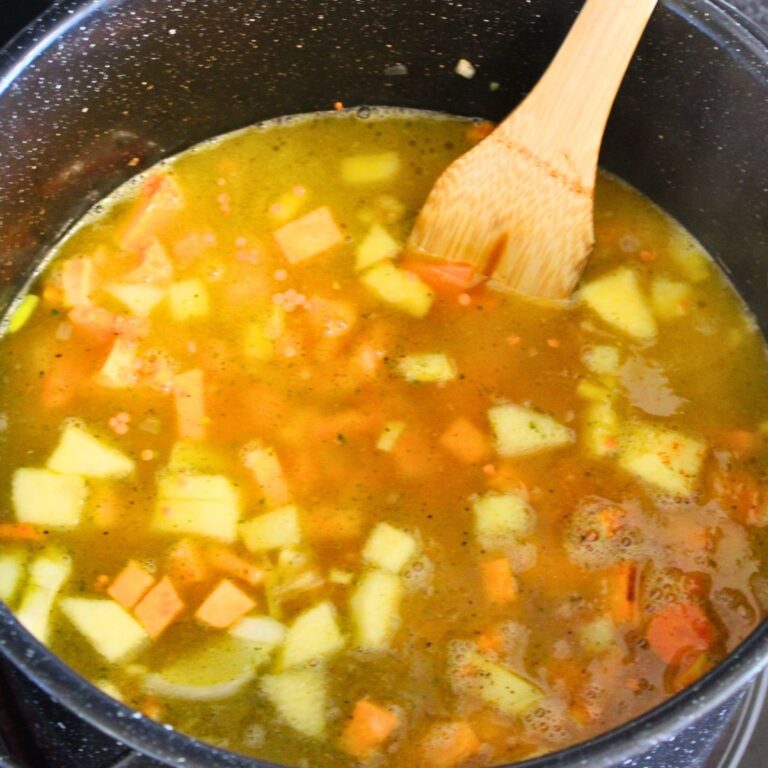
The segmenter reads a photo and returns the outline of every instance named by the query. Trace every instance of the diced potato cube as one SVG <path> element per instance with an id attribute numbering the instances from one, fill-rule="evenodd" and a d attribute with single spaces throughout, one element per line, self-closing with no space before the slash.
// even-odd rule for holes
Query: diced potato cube
<path id="1" fill-rule="evenodd" d="M 586 349 L 582 355 L 582 360 L 585 366 L 594 373 L 600 374 L 617 375 L 620 364 L 620 353 L 618 347 L 607 345 L 595 345 Z"/>
<path id="2" fill-rule="evenodd" d="M 502 456 L 509 457 L 518 456 L 561 447 L 571 444 L 576 440 L 574 432 L 551 417 L 538 411 L 515 404 L 504 404 L 490 409 L 488 413 L 490 422 L 495 434 L 498 453 Z"/>
<path id="3" fill-rule="evenodd" d="M 74 528 L 79 524 L 83 507 L 88 494 L 88 489 L 85 481 L 82 477 L 71 475 L 64 475 L 44 469 L 30 468 L 22 468 L 14 471 L 12 483 L 12 498 L 17 520 L 21 522 L 39 525 L 55 529 Z"/>
<path id="4" fill-rule="evenodd" d="M 581 434 L 582 441 L 588 453 L 597 457 L 611 456 L 617 454 L 619 435 L 619 424 L 617 416 L 610 399 L 591 403 L 584 411 L 584 427 Z"/>
<path id="5" fill-rule="evenodd" d="M 128 283 L 113 283 L 105 288 L 106 292 L 115 298 L 137 317 L 146 318 L 165 296 L 165 290 L 157 286 Z"/>
<path id="6" fill-rule="evenodd" d="M 414 536 L 387 523 L 378 523 L 369 536 L 363 548 L 362 555 L 364 561 L 371 565 L 396 574 L 400 572 L 416 554 L 418 549 L 418 543 Z"/>
<path id="7" fill-rule="evenodd" d="M 78 423 L 69 421 L 65 426 L 58 444 L 47 463 L 47 468 L 57 473 L 104 479 L 121 479 L 133 474 L 135 467 L 135 462 L 125 454 L 93 436 Z"/>
<path id="8" fill-rule="evenodd" d="M 278 674 L 263 676 L 261 680 L 261 690 L 285 722 L 295 730 L 311 738 L 319 739 L 325 736 L 327 712 L 327 682 L 325 670 L 319 667 L 290 668 Z"/>
<path id="9" fill-rule="evenodd" d="M 256 645 L 272 648 L 280 645 L 283 641 L 287 631 L 285 625 L 269 616 L 261 615 L 259 616 L 249 616 L 242 619 L 229 629 L 229 634 L 249 641 Z"/>
<path id="10" fill-rule="evenodd" d="M 195 277 L 188 280 L 172 283 L 168 289 L 168 295 L 172 317 L 178 322 L 183 322 L 188 320 L 206 317 L 209 313 L 209 300 L 207 288 L 203 282 Z"/>
<path id="11" fill-rule="evenodd" d="M 655 314 L 660 320 L 665 321 L 673 320 L 686 315 L 692 300 L 692 289 L 690 284 L 673 281 L 661 276 L 653 280 L 651 288 L 651 302 Z"/>
<path id="12" fill-rule="evenodd" d="M 362 283 L 382 300 L 407 313 L 420 318 L 426 316 L 434 300 L 434 295 L 431 289 L 413 273 L 398 268 L 388 261 L 381 261 L 363 273 L 360 279 Z"/>
<path id="13" fill-rule="evenodd" d="M 271 220 L 276 223 L 284 223 L 294 218 L 306 201 L 308 197 L 306 188 L 302 186 L 295 186 L 294 188 L 283 193 L 276 198 L 269 206 L 267 210 Z"/>
<path id="14" fill-rule="evenodd" d="M 275 342 L 283 334 L 285 327 L 285 313 L 281 306 L 273 305 L 260 319 L 248 323 L 245 328 L 244 343 L 244 353 L 246 357 L 264 362 L 272 360 L 275 355 Z"/>
<path id="15" fill-rule="evenodd" d="M 578 632 L 580 643 L 589 653 L 598 654 L 606 652 L 615 647 L 616 643 L 616 636 L 614 623 L 610 616 L 602 616 L 579 627 Z"/>
<path id="16" fill-rule="evenodd" d="M 373 224 L 364 238 L 355 250 L 355 270 L 363 271 L 380 261 L 393 258 L 398 254 L 402 247 L 381 224 Z"/>
<path id="17" fill-rule="evenodd" d="M 62 611 L 101 656 L 111 663 L 123 662 L 139 651 L 150 638 L 138 622 L 123 608 L 112 600 L 108 599 L 67 597 L 60 600 L 59 605 Z"/>
<path id="18" fill-rule="evenodd" d="M 458 377 L 458 371 L 455 362 L 443 353 L 420 353 L 407 355 L 398 362 L 398 371 L 406 380 L 411 382 L 434 383 L 453 381 Z"/>
<path id="19" fill-rule="evenodd" d="M 23 578 L 28 557 L 26 549 L 19 547 L 13 547 L 0 551 L 0 599 L 8 604 L 12 603 L 18 592 Z"/>
<path id="20" fill-rule="evenodd" d="M 169 473 L 159 479 L 158 493 L 152 525 L 156 530 L 176 534 L 192 534 L 232 542 L 237 539 L 237 527 L 240 515 L 240 504 L 237 492 L 228 479 L 220 475 L 198 475 L 182 473 Z"/>
<path id="21" fill-rule="evenodd" d="M 42 643 L 47 643 L 49 634 L 50 616 L 54 601 L 58 593 L 71 574 L 72 566 L 71 558 L 67 552 L 57 547 L 49 546 L 30 563 L 27 582 L 16 615 L 21 624 Z"/>
<path id="22" fill-rule="evenodd" d="M 356 155 L 343 158 L 341 162 L 341 176 L 343 181 L 348 184 L 356 185 L 380 183 L 391 180 L 400 172 L 400 158 L 398 153 L 393 151 L 379 153 Z"/>
<path id="23" fill-rule="evenodd" d="M 279 458 L 274 448 L 259 445 L 255 443 L 244 448 L 242 454 L 243 463 L 251 472 L 262 493 L 264 499 L 268 507 L 273 507 L 287 504 L 291 497 L 285 478 Z"/>
<path id="24" fill-rule="evenodd" d="M 399 610 L 403 589 L 401 579 L 394 574 L 377 570 L 373 570 L 363 575 L 353 593 L 350 602 L 351 615 L 356 629 L 355 637 L 358 646 L 366 650 L 379 651 L 388 649 L 399 626 Z"/>
<path id="25" fill-rule="evenodd" d="M 621 437 L 619 463 L 624 469 L 662 491 L 687 497 L 694 492 L 707 449 L 704 442 L 663 427 L 651 424 L 636 424 L 629 427 Z"/>
<path id="26" fill-rule="evenodd" d="M 516 716 L 523 715 L 541 702 L 544 696 L 543 691 L 538 687 L 521 676 L 494 662 L 479 653 L 475 653 L 470 663 L 471 667 L 477 670 L 477 674 L 470 677 L 472 687 L 480 699 L 494 707 L 503 714 L 510 716 Z"/>
<path id="27" fill-rule="evenodd" d="M 288 629 L 284 642 L 281 657 L 282 667 L 287 668 L 301 666 L 308 662 L 321 659 L 337 652 L 344 647 L 345 641 L 339 629 L 335 606 L 329 601 L 325 601 L 306 610 L 299 615 Z"/>
<path id="28" fill-rule="evenodd" d="M 714 268 L 701 245 L 685 230 L 681 227 L 677 227 L 669 239 L 668 252 L 676 266 L 682 272 L 686 279 L 694 283 L 698 283 L 708 279 Z"/>
<path id="29" fill-rule="evenodd" d="M 247 548 L 253 552 L 259 552 L 286 547 L 291 547 L 300 543 L 302 536 L 297 506 L 289 505 L 251 518 L 240 525 L 240 534 Z"/>
<path id="30" fill-rule="evenodd" d="M 384 452 L 391 452 L 394 448 L 406 425 L 405 421 L 392 421 L 386 422 L 383 429 L 376 442 L 376 448 Z"/>
<path id="31" fill-rule="evenodd" d="M 341 244 L 344 239 L 344 235 L 337 225 L 332 212 L 328 206 L 322 206 L 285 225 L 274 232 L 274 236 L 283 254 L 290 264 L 296 264 L 321 254 Z"/>
<path id="32" fill-rule="evenodd" d="M 580 299 L 602 318 L 604 322 L 633 337 L 645 341 L 655 339 L 657 332 L 656 322 L 640 286 L 635 272 L 625 267 L 621 267 L 584 285 L 579 292 Z"/>
<path id="33" fill-rule="evenodd" d="M 111 350 L 96 377 L 97 383 L 103 386 L 115 388 L 133 387 L 136 383 L 138 367 L 137 352 L 138 346 L 136 342 L 119 336 L 114 340 Z"/>
<path id="34" fill-rule="evenodd" d="M 577 396 L 587 400 L 596 401 L 607 401 L 611 399 L 611 392 L 607 389 L 599 384 L 587 379 L 581 379 L 577 385 L 576 392 Z"/>
<path id="35" fill-rule="evenodd" d="M 328 579 L 329 583 L 345 586 L 347 586 L 354 581 L 354 573 L 336 568 L 331 568 L 328 573 Z"/>
<path id="36" fill-rule="evenodd" d="M 218 450 L 211 445 L 191 440 L 178 440 L 172 446 L 168 461 L 167 469 L 174 473 L 196 473 L 205 474 L 214 473 L 223 467 L 224 461 Z"/>
<path id="37" fill-rule="evenodd" d="M 519 539 L 531 533 L 534 522 L 534 513 L 526 501 L 516 493 L 495 494 L 497 493 L 488 493 L 473 501 L 474 529 L 476 538 L 480 546 L 486 549 L 491 549 L 515 543 Z"/>

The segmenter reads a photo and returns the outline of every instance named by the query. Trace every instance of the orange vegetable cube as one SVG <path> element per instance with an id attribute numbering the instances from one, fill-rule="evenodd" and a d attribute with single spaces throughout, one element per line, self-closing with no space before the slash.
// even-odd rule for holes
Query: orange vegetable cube
<path id="1" fill-rule="evenodd" d="M 118 603 L 127 609 L 133 608 L 155 583 L 155 578 L 143 565 L 131 559 L 120 573 L 115 577 L 107 590 L 107 594 Z"/>
<path id="2" fill-rule="evenodd" d="M 506 604 L 513 602 L 517 596 L 517 583 L 511 568 L 509 561 L 506 557 L 503 557 L 482 563 L 481 568 L 483 587 L 488 600 L 493 603 Z"/>
<path id="3" fill-rule="evenodd" d="M 479 463 L 487 459 L 491 452 L 491 448 L 488 437 L 476 426 L 469 420 L 463 417 L 457 417 L 448 427 L 439 439 L 440 445 L 461 461 L 470 464 Z"/>
<path id="4" fill-rule="evenodd" d="M 230 626 L 247 613 L 256 605 L 255 601 L 240 589 L 231 581 L 223 578 L 200 606 L 195 614 L 196 618 L 212 627 L 222 629 Z"/>
<path id="5" fill-rule="evenodd" d="M 423 757 L 426 764 L 435 768 L 453 768 L 459 765 L 476 753 L 480 746 L 480 742 L 471 726 L 464 721 L 454 722 L 438 723 L 430 727 L 421 744 Z"/>
<path id="6" fill-rule="evenodd" d="M 241 580 L 255 587 L 263 583 L 265 576 L 265 569 L 238 555 L 225 546 L 214 544 L 207 544 L 204 550 L 204 555 L 207 562 L 215 570 Z"/>
<path id="7" fill-rule="evenodd" d="M 143 184 L 125 225 L 118 239 L 118 244 L 125 250 L 134 251 L 146 246 L 170 220 L 176 212 L 184 207 L 184 201 L 180 188 L 174 179 L 166 173 L 153 173 L 147 177 Z"/>
<path id="8" fill-rule="evenodd" d="M 281 250 L 288 261 L 293 264 L 298 263 L 322 253 L 342 243 L 344 237 L 335 220 L 331 211 L 327 206 L 322 206 L 274 231 L 275 238 Z"/>
<path id="9" fill-rule="evenodd" d="M 184 609 L 185 604 L 178 594 L 171 580 L 166 576 L 161 579 L 141 600 L 134 608 L 134 614 L 152 639 L 159 637 L 171 623 L 177 619 Z"/>
<path id="10" fill-rule="evenodd" d="M 360 699 L 355 705 L 351 717 L 344 728 L 339 741 L 339 746 L 343 751 L 359 760 L 367 760 L 371 755 L 373 751 L 386 741 L 398 725 L 398 717 L 394 712 L 386 708 L 375 704 L 366 699 Z"/>

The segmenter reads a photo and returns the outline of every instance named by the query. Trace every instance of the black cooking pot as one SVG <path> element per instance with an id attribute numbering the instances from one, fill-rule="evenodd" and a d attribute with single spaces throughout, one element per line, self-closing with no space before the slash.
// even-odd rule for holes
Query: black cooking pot
<path id="1" fill-rule="evenodd" d="M 177 0 L 96 0 L 60 3 L 0 54 L 0 310 L 31 277 L 45 252 L 87 208 L 135 172 L 198 141 L 276 115 L 330 109 L 333 103 L 402 105 L 498 119 L 506 114 L 536 82 L 573 20 L 581 2 L 571 0 Z M 722 265 L 767 331 L 766 284 L 768 255 L 768 42 L 721 0 L 668 0 L 655 14 L 622 89 L 607 130 L 601 163 L 651 197 L 689 228 Z M 255 766 L 246 758 L 209 747 L 152 722 L 106 697 L 36 643 L 0 603 L 0 650 L 21 672 L 78 715 L 143 754 L 185 766 Z M 680 731 L 737 692 L 768 660 L 768 624 L 764 624 L 718 667 L 690 688 L 644 716 L 590 742 L 523 764 L 528 768 L 617 765 Z M 467 81 L 452 72 L 459 57 L 477 66 L 477 76 Z"/>

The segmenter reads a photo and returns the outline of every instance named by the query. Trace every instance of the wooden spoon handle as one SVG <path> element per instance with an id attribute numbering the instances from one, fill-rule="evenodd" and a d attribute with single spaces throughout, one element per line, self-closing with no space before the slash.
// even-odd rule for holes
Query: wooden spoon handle
<path id="1" fill-rule="evenodd" d="M 501 140 L 509 139 L 519 144 L 538 147 L 540 159 L 553 164 L 587 190 L 593 186 L 601 141 L 610 110 L 631 58 L 658 0 L 587 0 L 563 44 L 538 84 L 521 105 L 495 132 Z M 543 147 L 551 147 L 552 157 L 540 157 Z"/>

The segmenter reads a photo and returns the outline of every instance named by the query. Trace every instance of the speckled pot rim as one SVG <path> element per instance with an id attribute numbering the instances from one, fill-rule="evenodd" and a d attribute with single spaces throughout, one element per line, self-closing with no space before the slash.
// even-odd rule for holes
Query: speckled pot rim
<path id="1" fill-rule="evenodd" d="M 43 690 L 95 727 L 131 749 L 170 765 L 231 768 L 270 767 L 276 764 L 255 760 L 207 745 L 151 720 L 108 697 L 57 658 L 23 629 L 4 604 L 0 603 L 0 651 Z M 576 766 L 607 767 L 641 754 L 656 745 L 668 740 L 737 693 L 768 663 L 768 624 L 767 620 L 715 669 L 687 689 L 645 714 L 596 738 L 551 754 L 516 764 L 517 768 L 572 768 Z M 667 7 L 728 51 L 742 69 L 749 70 L 768 98 L 768 38 L 762 30 L 723 0 L 666 0 Z M 0 97 L 14 82 L 55 40 L 79 26 L 87 25 L 92 14 L 118 4 L 121 0 L 63 0 L 14 38 L 0 53 Z M 123 764 L 127 767 L 132 761 L 129 754 Z"/>

